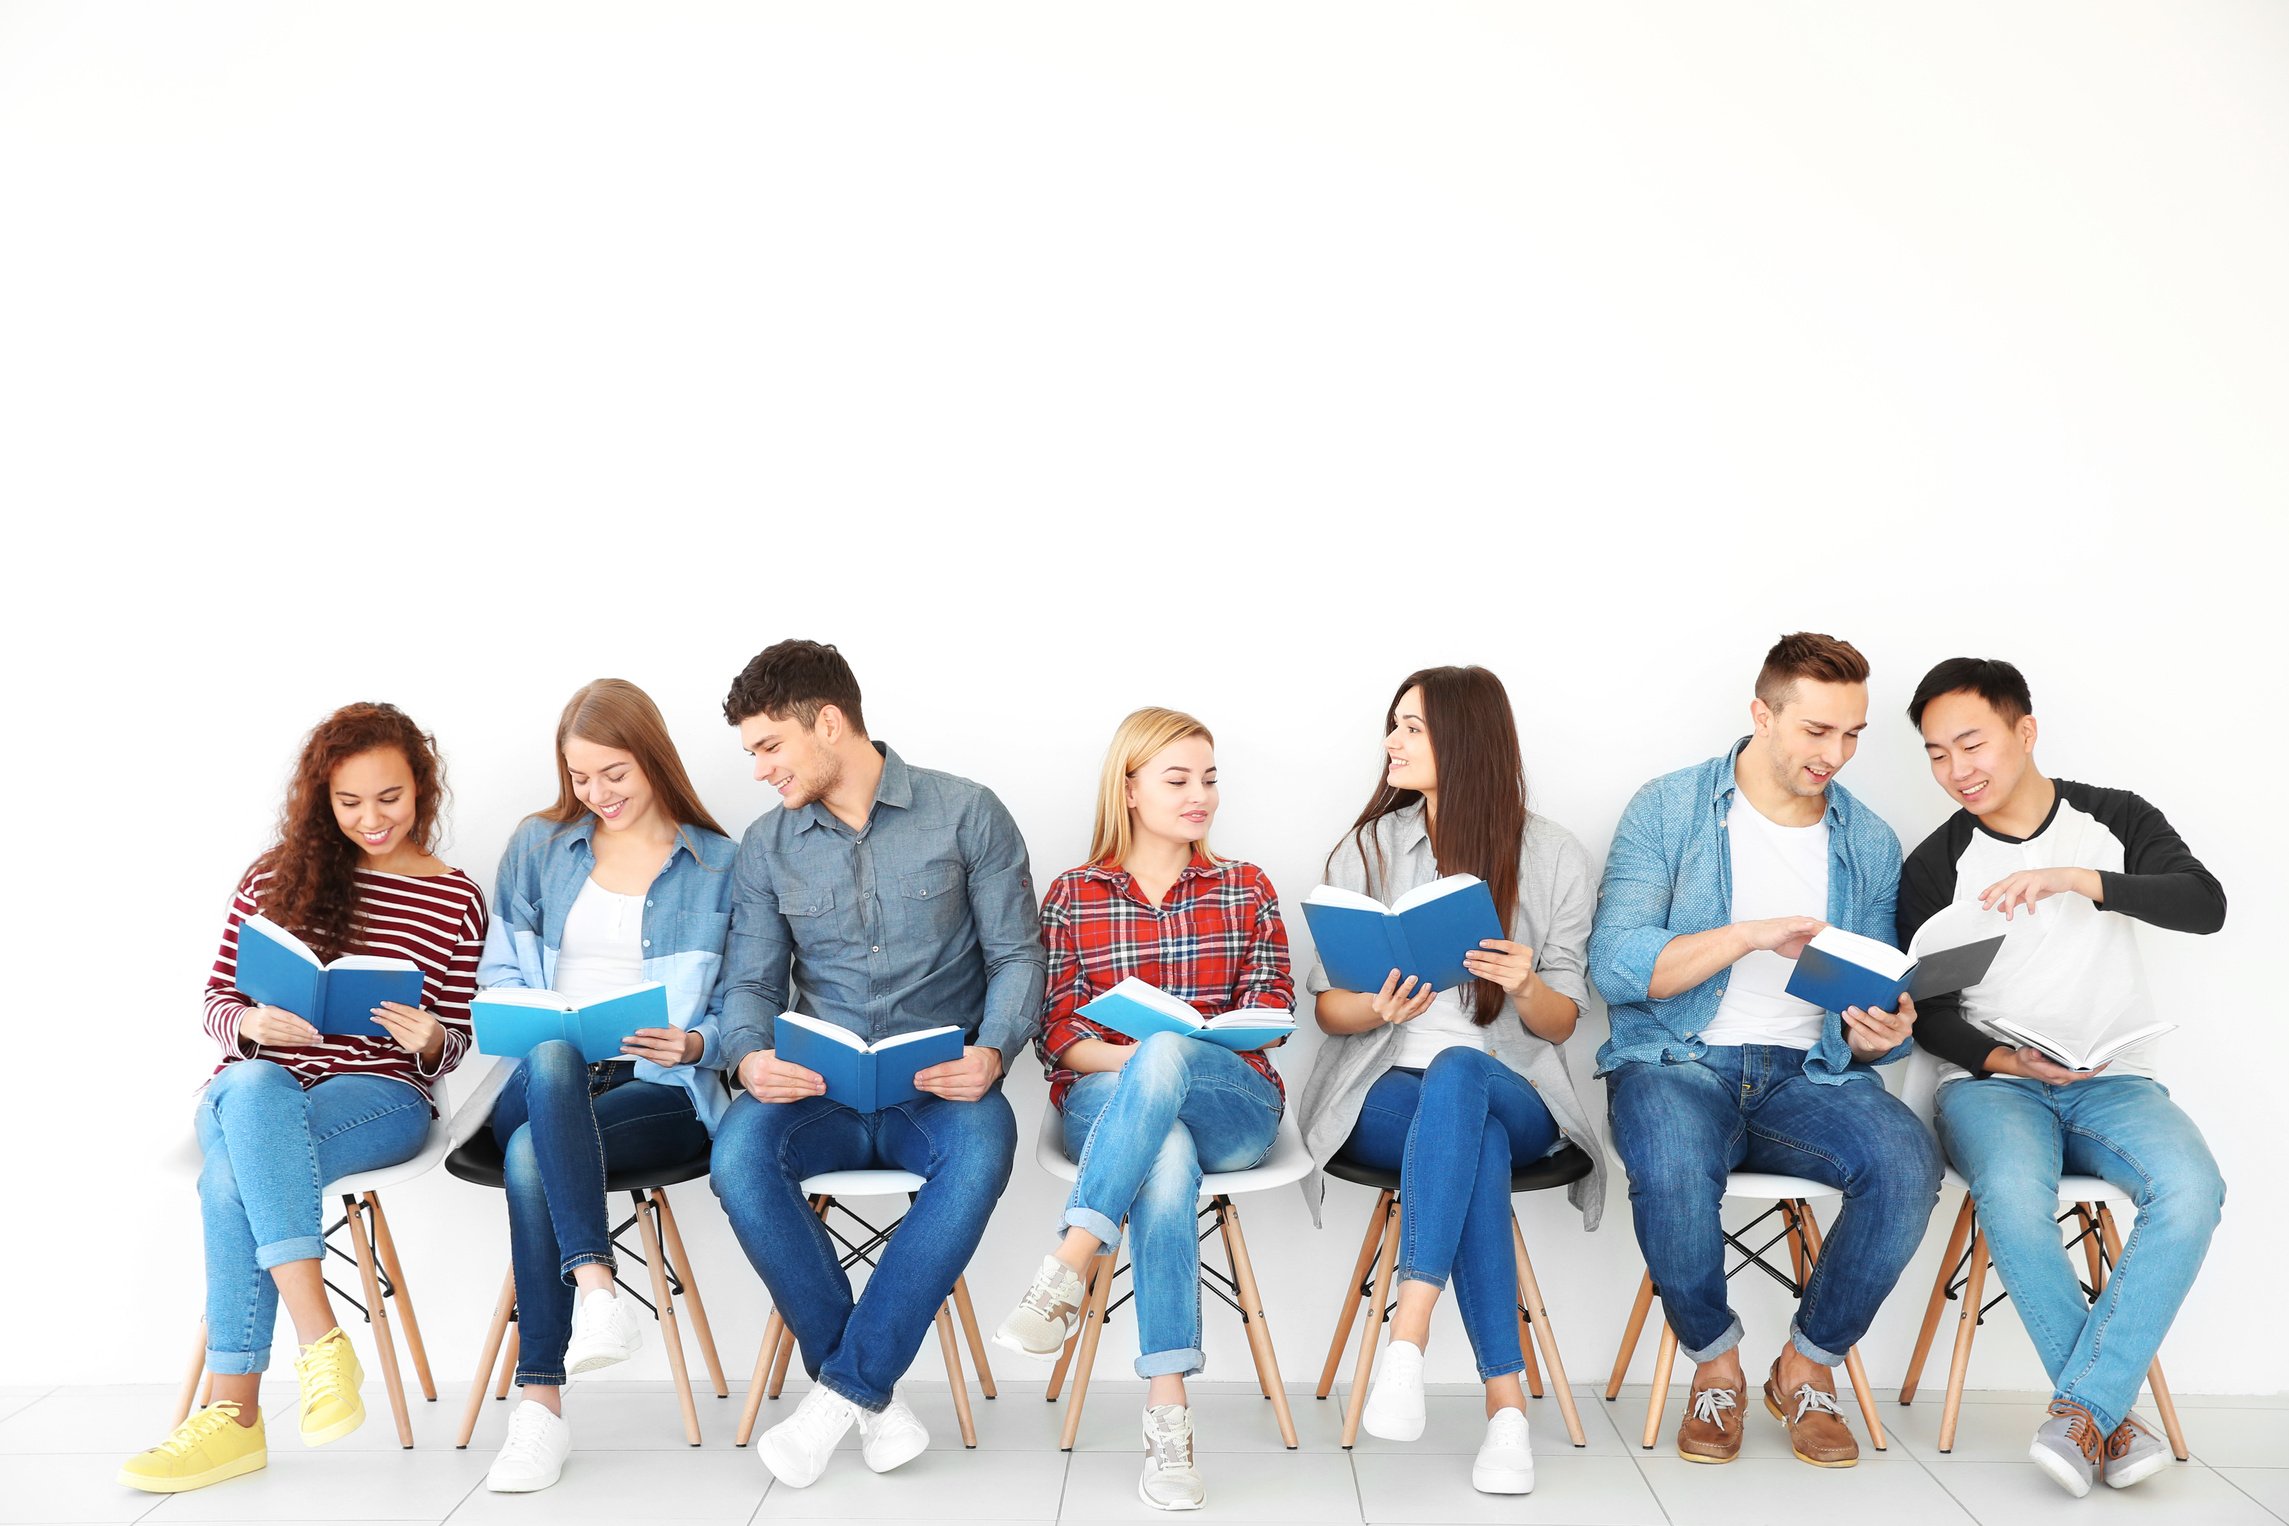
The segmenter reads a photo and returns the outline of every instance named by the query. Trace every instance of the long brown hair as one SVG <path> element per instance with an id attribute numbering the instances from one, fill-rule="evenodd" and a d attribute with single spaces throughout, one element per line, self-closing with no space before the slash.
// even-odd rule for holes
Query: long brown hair
<path id="1" fill-rule="evenodd" d="M 261 893 L 263 915 L 296 933 L 328 961 L 344 952 L 351 937 L 355 897 L 354 872 L 365 855 L 338 825 L 331 800 L 330 775 L 339 764 L 363 752 L 392 747 L 405 758 L 414 783 L 415 818 L 407 838 L 425 852 L 433 852 L 446 798 L 443 765 L 432 738 L 394 705 L 362 702 L 343 706 L 317 725 L 304 740 L 279 819 L 278 840 L 256 863 L 270 876 Z"/>
<path id="2" fill-rule="evenodd" d="M 1469 873 L 1485 882 L 1506 925 L 1516 904 L 1520 850 L 1528 818 L 1526 786 L 1514 716 L 1502 683 L 1490 670 L 1475 666 L 1445 666 L 1415 671 L 1400 682 L 1386 711 L 1386 735 L 1397 726 L 1399 702 L 1410 689 L 1421 687 L 1424 723 L 1432 739 L 1440 806 L 1428 827 L 1437 867 L 1442 875 Z M 1365 866 L 1374 822 L 1423 799 L 1421 791 L 1392 787 L 1385 772 L 1355 824 L 1350 837 Z M 1500 986 L 1484 979 L 1474 982 L 1473 1021 L 1481 1027 L 1494 1022 L 1506 998 Z M 1370 881 L 1380 892 L 1387 869 L 1378 842 Z"/>
<path id="3" fill-rule="evenodd" d="M 676 826 L 696 825 L 720 836 L 728 836 L 700 802 L 656 703 L 642 690 L 626 680 L 607 678 L 592 681 L 574 693 L 563 710 L 555 735 L 555 761 L 560 793 L 554 804 L 536 815 L 562 825 L 576 824 L 591 813 L 577 795 L 564 756 L 564 745 L 573 737 L 630 753 L 658 795 L 660 803 Z"/>

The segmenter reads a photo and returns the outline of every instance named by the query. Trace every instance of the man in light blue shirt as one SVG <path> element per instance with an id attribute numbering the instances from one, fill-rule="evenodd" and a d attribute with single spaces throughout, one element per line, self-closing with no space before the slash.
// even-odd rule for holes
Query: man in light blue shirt
<path id="1" fill-rule="evenodd" d="M 1746 1381 L 1737 1351 L 1743 1328 L 1727 1303 L 1721 1204 L 1728 1173 L 1735 1168 L 1807 1177 L 1842 1189 L 1844 1204 L 1803 1293 L 1791 1333 L 1764 1387 L 1764 1405 L 1786 1425 L 1797 1457 L 1830 1468 L 1856 1463 L 1858 1448 L 1836 1404 L 1832 1369 L 1859 1340 L 1916 1247 L 1936 1198 L 1940 1168 L 1932 1136 L 1869 1069 L 1906 1053 L 1915 1010 L 1828 1012 L 1785 991 L 1797 955 L 1826 924 L 1892 944 L 1901 855 L 1894 833 L 1832 780 L 1853 754 L 1867 715 L 1867 663 L 1853 646 L 1824 634 L 1785 635 L 1768 653 L 1750 708 L 1754 733 L 1714 759 L 1647 783 L 1626 807 L 1608 858 L 1588 952 L 1590 977 L 1610 1007 L 1611 1037 L 1599 1054 L 1617 1152 L 1627 1168 L 1636 1233 L 1671 1329 L 1697 1367 L 1677 1446 L 1688 1461 L 1726 1463 L 1738 1455 Z"/>
<path id="2" fill-rule="evenodd" d="M 853 1422 L 859 1426 L 867 1465 L 883 1473 L 921 1453 L 928 1435 L 893 1390 L 976 1246 L 1011 1171 L 1016 1123 L 999 1087 L 1006 1065 L 1037 1033 L 1047 971 L 1026 848 L 1009 813 L 985 787 L 909 764 L 865 732 L 856 677 L 834 646 L 786 640 L 757 655 L 733 684 L 724 712 L 782 805 L 747 828 L 736 862 L 721 1053 L 740 1090 L 717 1129 L 711 1180 L 739 1239 L 793 1333 L 816 1385 L 788 1419 L 763 1434 L 758 1450 L 777 1479 L 795 1488 L 812 1484 Z M 864 1114 L 829 1098 L 818 1074 L 777 1057 L 775 1023 L 789 1009 L 851 1031 L 863 1044 L 948 1024 L 965 1031 L 963 1057 L 915 1073 L 921 1097 Z M 801 1193 L 801 1180 L 821 1172 L 871 1168 L 905 1169 L 927 1180 L 855 1303 L 832 1242 Z"/>

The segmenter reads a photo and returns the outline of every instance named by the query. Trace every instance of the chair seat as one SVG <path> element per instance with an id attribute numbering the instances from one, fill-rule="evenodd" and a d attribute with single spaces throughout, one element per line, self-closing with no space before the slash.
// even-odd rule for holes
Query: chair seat
<path id="1" fill-rule="evenodd" d="M 444 1158 L 445 1169 L 454 1177 L 482 1186 L 497 1188 L 505 1186 L 505 1169 L 501 1151 L 489 1127 L 475 1134 Z M 606 1193 L 637 1192 L 680 1184 L 705 1177 L 709 1171 L 709 1156 L 705 1153 L 677 1163 L 630 1171 L 607 1171 L 605 1183 Z M 405 1167 L 393 1167 L 386 1170 L 401 1170 Z"/>
<path id="2" fill-rule="evenodd" d="M 1724 1194 L 1725 1198 L 1748 1198 L 1773 1200 L 1840 1196 L 1841 1188 L 1807 1178 L 1776 1173 L 1735 1171 L 1729 1173 Z"/>
<path id="3" fill-rule="evenodd" d="M 920 1191 L 927 1178 L 906 1171 L 894 1169 L 854 1169 L 820 1173 L 804 1179 L 799 1186 L 806 1197 L 827 1196 L 838 1198 L 869 1196 L 902 1196 Z"/>
<path id="4" fill-rule="evenodd" d="M 403 1161 L 371 1170 L 348 1175 L 327 1183 L 321 1197 L 355 1196 L 382 1189 L 427 1173 L 447 1157 L 450 1132 L 445 1120 L 432 1120 L 422 1148 L 413 1156 Z"/>
<path id="5" fill-rule="evenodd" d="M 1283 1113 L 1269 1154 L 1255 1166 L 1229 1172 L 1203 1173 L 1200 1189 L 1201 1199 L 1250 1193 L 1292 1184 L 1308 1175 L 1312 1165 L 1291 1115 Z M 1077 1179 L 1078 1167 L 1065 1153 L 1062 1138 L 1062 1114 L 1054 1106 L 1045 1106 L 1037 1135 L 1036 1158 L 1039 1165 L 1055 1178 L 1071 1184 Z"/>
<path id="6" fill-rule="evenodd" d="M 1510 1191 L 1514 1194 L 1568 1186 L 1590 1175 L 1593 1163 L 1585 1152 L 1570 1142 L 1554 1153 L 1513 1168 Z M 1397 1192 L 1401 1187 L 1401 1173 L 1396 1170 L 1379 1170 L 1344 1160 L 1339 1156 L 1325 1165 L 1326 1174 L 1337 1179 L 1377 1189 Z"/>
<path id="7" fill-rule="evenodd" d="M 2078 1175 L 2064 1175 L 2059 1180 L 2058 1201 L 2063 1205 L 2081 1202 L 2108 1202 L 2118 1204 L 2129 1204 L 2135 1201 L 2129 1192 L 2101 1178 Z M 1968 1181 L 1951 1165 L 1943 1171 L 1942 1189 L 1970 1190 Z"/>

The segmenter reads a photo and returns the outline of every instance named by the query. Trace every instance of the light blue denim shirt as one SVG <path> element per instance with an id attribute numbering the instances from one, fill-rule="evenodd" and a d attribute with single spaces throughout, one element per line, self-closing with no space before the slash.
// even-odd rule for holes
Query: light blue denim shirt
<path id="1" fill-rule="evenodd" d="M 885 766 L 864 828 L 853 831 L 818 802 L 765 813 L 747 828 L 737 855 L 723 1042 L 723 1066 L 733 1072 L 749 1053 L 774 1046 L 775 1019 L 789 1008 L 843 1027 L 869 1042 L 944 1024 L 963 1027 L 969 1043 L 997 1049 L 1006 1072 L 1038 1030 L 1047 971 L 1026 847 L 1012 817 L 988 788 L 948 774 L 912 767 L 878 741 Z"/>
<path id="2" fill-rule="evenodd" d="M 634 1072 L 638 1080 L 679 1086 L 692 1096 L 697 1115 L 711 1133 L 729 1101 L 721 1076 L 722 965 L 729 931 L 735 846 L 728 837 L 687 824 L 667 862 L 646 891 L 641 933 L 644 977 L 665 985 L 671 1022 L 702 1035 L 703 1051 L 696 1064 L 664 1067 L 638 1059 Z M 502 858 L 494 900 L 495 911 L 478 971 L 479 987 L 551 987 L 567 914 L 595 866 L 593 815 L 571 825 L 530 817 L 516 829 Z"/>
<path id="3" fill-rule="evenodd" d="M 1596 1056 L 1601 1076 L 1627 1063 L 1695 1061 L 1708 1051 L 1699 1035 L 1719 1009 L 1730 970 L 1665 999 L 1650 999 L 1649 986 L 1660 951 L 1673 939 L 1727 925 L 1732 921 L 1732 869 L 1727 821 L 1736 789 L 1735 762 L 1747 737 L 1716 758 L 1653 780 L 1639 789 L 1622 814 L 1605 868 L 1588 951 L 1590 978 L 1609 1006 L 1610 1036 Z M 1888 825 L 1834 781 L 1827 787 L 1824 820 L 1829 830 L 1828 923 L 1896 946 L 1895 913 L 1902 856 L 1898 839 Z M 1806 1077 L 1830 1085 L 1844 1079 L 1854 1063 L 1838 1014 L 1829 1012 L 1803 1066 Z M 1888 1063 L 1909 1052 L 1905 1041 L 1875 1063 Z"/>

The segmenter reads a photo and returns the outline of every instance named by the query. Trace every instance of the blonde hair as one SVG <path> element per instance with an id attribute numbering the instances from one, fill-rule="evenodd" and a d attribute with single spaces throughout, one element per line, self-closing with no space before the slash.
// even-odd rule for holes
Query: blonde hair
<path id="1" fill-rule="evenodd" d="M 1124 788 L 1130 776 L 1163 749 L 1180 740 L 1198 736 L 1213 748 L 1214 738 L 1206 726 L 1189 714 L 1161 707 L 1146 707 L 1133 712 L 1120 723 L 1104 760 L 1088 862 L 1115 866 L 1125 860 L 1134 845 L 1134 830 Z M 1213 861 L 1215 857 L 1204 836 L 1196 846 L 1198 856 Z"/>

